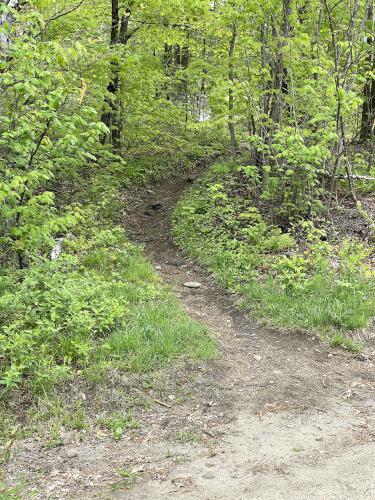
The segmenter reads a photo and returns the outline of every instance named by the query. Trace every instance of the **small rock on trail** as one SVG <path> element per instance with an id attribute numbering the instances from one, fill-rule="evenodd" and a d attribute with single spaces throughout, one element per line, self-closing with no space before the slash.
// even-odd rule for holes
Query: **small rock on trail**
<path id="1" fill-rule="evenodd" d="M 201 283 L 193 281 L 189 281 L 184 283 L 184 287 L 193 289 L 197 289 L 201 287 L 202 286 Z"/>
<path id="2" fill-rule="evenodd" d="M 65 457 L 69 459 L 77 457 L 78 453 L 78 450 L 74 448 L 68 448 L 65 452 Z"/>

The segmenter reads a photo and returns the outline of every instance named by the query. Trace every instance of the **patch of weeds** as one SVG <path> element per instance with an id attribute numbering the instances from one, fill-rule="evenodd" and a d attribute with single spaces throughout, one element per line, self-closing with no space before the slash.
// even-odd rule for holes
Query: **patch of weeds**
<path id="1" fill-rule="evenodd" d="M 64 415 L 66 411 L 67 405 L 64 401 L 62 397 L 54 396 L 51 395 L 47 397 L 38 397 L 35 401 L 29 412 L 29 416 L 31 421 L 38 422 L 49 422 L 53 420 L 57 420 L 61 419 Z"/>
<path id="2" fill-rule="evenodd" d="M 4 444 L 5 445 L 0 448 L 0 466 L 3 466 L 9 463 L 12 456 L 12 442 L 10 439 L 8 442 Z"/>
<path id="3" fill-rule="evenodd" d="M 72 430 L 78 430 L 76 431 L 84 430 L 88 428 L 88 423 L 86 419 L 86 414 L 84 408 L 78 406 L 78 408 L 74 409 L 70 412 L 63 416 L 62 422 L 65 428 Z"/>
<path id="4" fill-rule="evenodd" d="M 114 414 L 109 417 L 102 417 L 97 419 L 97 424 L 106 429 L 110 431 L 114 439 L 117 440 L 121 439 L 126 429 L 127 430 L 134 430 L 140 428 L 140 422 L 133 417 L 129 412 L 125 414 Z"/>
<path id="5" fill-rule="evenodd" d="M 30 431 L 27 427 L 22 425 L 17 419 L 15 415 L 3 405 L 0 404 L 0 445 L 6 445 L 10 441 L 27 437 Z"/>
<path id="6" fill-rule="evenodd" d="M 120 479 L 118 481 L 111 483 L 110 488 L 113 491 L 130 488 L 136 481 L 139 476 L 138 472 L 129 467 L 121 468 L 115 470 Z"/>
<path id="7" fill-rule="evenodd" d="M 187 458 L 183 456 L 179 455 L 168 449 L 166 454 L 166 458 L 170 460 L 175 464 L 178 465 L 183 463 L 187 461 Z"/>
<path id="8" fill-rule="evenodd" d="M 107 360 L 103 360 L 103 363 L 95 362 L 95 364 L 86 366 L 82 371 L 82 374 L 87 381 L 93 385 L 102 384 L 106 382 L 108 374 L 108 364 Z"/>
<path id="9" fill-rule="evenodd" d="M 166 458 L 169 459 L 173 459 L 178 456 L 175 453 L 168 449 L 166 454 Z"/>
<path id="10" fill-rule="evenodd" d="M 132 394 L 124 394 L 122 399 L 126 402 L 129 407 L 134 408 L 140 408 L 149 409 L 152 407 L 152 403 L 150 399 L 147 397 L 143 395 L 139 394 L 136 395 Z"/>
<path id="11" fill-rule="evenodd" d="M 127 240 L 120 228 L 105 229 L 98 227 L 93 235 L 78 235 L 64 242 L 64 252 L 57 261 L 32 262 L 28 268 L 17 271 L 0 271 L 0 361 L 0 387 L 5 403 L 0 402 L 0 443 L 37 432 L 49 449 L 61 445 L 60 428 L 84 432 L 90 423 L 85 414 L 85 406 L 70 402 L 64 391 L 67 386 L 84 377 L 91 384 L 105 384 L 112 369 L 144 373 L 165 365 L 179 358 L 209 358 L 216 355 L 216 345 L 203 325 L 190 319 L 169 290 L 161 284 L 160 278 L 138 248 Z M 140 425 L 133 417 L 117 415 L 106 424 L 115 439 L 120 439 L 125 429 L 135 429 Z M 128 406 L 148 406 L 150 401 L 130 400 Z M 52 388 L 56 385 L 63 390 L 53 394 Z M 122 393 L 120 401 L 127 402 L 128 396 Z M 21 404 L 26 396 L 27 405 Z M 18 416 L 13 409 L 19 407 Z"/>
<path id="12" fill-rule="evenodd" d="M 330 340 L 331 345 L 334 347 L 343 347 L 349 351 L 354 352 L 360 352 L 362 348 L 362 347 L 361 343 L 354 340 L 339 333 L 335 333 Z"/>
<path id="13" fill-rule="evenodd" d="M 158 276 L 138 248 L 129 242 L 120 228 L 104 229 L 98 227 L 93 236 L 83 235 L 66 241 L 63 254 L 55 261 L 43 261 L 17 272 L 11 271 L 0 280 L 0 359 L 4 360 L 0 367 L 0 384 L 9 392 L 20 386 L 31 390 L 35 393 L 45 395 L 53 385 L 85 374 L 94 384 L 103 381 L 108 364 L 128 370 L 143 372 L 157 367 L 179 357 L 204 358 L 215 356 L 215 345 L 204 326 L 190 319 L 169 291 L 161 284 Z"/>
<path id="14" fill-rule="evenodd" d="M 0 481 L 0 499 L 3 500 L 21 500 L 23 497 L 23 492 L 25 485 L 26 484 L 22 483 L 18 486 L 12 487 L 7 486 L 4 482 Z"/>
<path id="15" fill-rule="evenodd" d="M 44 443 L 44 446 L 48 449 L 50 449 L 58 447 L 63 445 L 62 437 L 61 436 L 61 426 L 58 424 L 53 424 L 48 430 L 46 433 L 46 439 Z"/>
<path id="16" fill-rule="evenodd" d="M 31 410 L 30 409 L 26 417 L 29 433 L 33 432 L 38 433 L 40 437 L 44 440 L 48 448 L 58 447 L 62 444 L 61 437 L 61 433 L 62 429 L 80 431 L 84 431 L 88 428 L 89 424 L 83 402 L 79 400 L 68 403 L 61 397 L 54 397 L 49 397 L 38 398 Z"/>
<path id="17" fill-rule="evenodd" d="M 176 436 L 176 440 L 182 444 L 191 443 L 195 443 L 200 442 L 200 438 L 197 434 L 192 431 L 186 430 L 179 430 Z"/>
<path id="18" fill-rule="evenodd" d="M 162 295 L 156 300 L 143 303 L 133 311 L 127 323 L 109 336 L 103 347 L 101 352 L 123 369 L 139 372 L 147 371 L 164 364 L 182 355 L 191 358 L 201 359 L 215 356 L 216 348 L 204 325 L 191 320 L 170 294 Z"/>
<path id="19" fill-rule="evenodd" d="M 252 206 L 252 199 L 242 177 L 231 169 L 212 169 L 206 176 L 199 180 L 180 202 L 174 214 L 173 232 L 176 243 L 213 272 L 220 283 L 240 296 L 241 307 L 277 326 L 295 327 L 327 333 L 329 337 L 336 333 L 367 327 L 375 314 L 375 290 L 373 274 L 365 263 L 372 250 L 367 246 L 345 239 L 338 245 L 329 244 L 324 230 L 315 227 L 311 221 L 302 220 L 291 225 L 287 233 L 267 222 L 257 207 Z M 357 348 L 357 343 L 348 341 L 346 336 L 346 341 L 334 339 L 334 345 L 341 345 L 349 349 Z"/>

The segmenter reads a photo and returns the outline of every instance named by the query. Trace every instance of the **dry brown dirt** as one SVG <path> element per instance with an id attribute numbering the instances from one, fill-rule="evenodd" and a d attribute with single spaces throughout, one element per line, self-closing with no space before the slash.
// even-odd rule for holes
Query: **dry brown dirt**
<path id="1" fill-rule="evenodd" d="M 120 493 L 115 498 L 143 499 L 147 498 L 232 499 L 375 499 L 375 390 L 374 351 L 370 341 L 365 352 L 357 356 L 341 351 L 333 350 L 313 336 L 264 328 L 234 309 L 234 299 L 218 288 L 207 274 L 180 255 L 173 244 L 170 234 L 170 214 L 186 186 L 184 179 L 172 179 L 154 187 L 154 191 L 142 196 L 136 218 L 131 225 L 134 237 L 145 244 L 146 252 L 154 264 L 159 266 L 162 279 L 171 285 L 191 317 L 202 320 L 215 335 L 220 347 L 220 378 L 206 377 L 202 370 L 202 381 L 208 394 L 220 391 L 220 400 L 230 406 L 230 422 L 215 422 L 210 428 L 211 442 L 197 445 L 187 451 L 186 462 L 174 468 L 166 476 L 139 483 L 129 494 Z M 203 286 L 196 290 L 186 289 L 182 284 L 187 281 L 200 281 Z M 145 208 L 159 201 L 163 208 L 153 213 Z M 212 368 L 208 365 L 205 370 L 209 372 Z"/>
<path id="2" fill-rule="evenodd" d="M 186 179 L 172 178 L 154 185 L 152 190 L 142 190 L 125 199 L 125 204 L 132 209 L 125 213 L 125 224 L 134 240 L 144 244 L 145 252 L 156 267 L 164 282 L 170 285 L 190 316 L 206 324 L 218 342 L 220 352 L 217 359 L 205 362 L 184 361 L 158 373 L 149 386 L 141 376 L 138 387 L 120 377 L 113 382 L 113 387 L 129 385 L 129 392 L 138 391 L 152 403 L 150 407 L 136 410 L 142 429 L 115 442 L 110 437 L 95 433 L 81 442 L 74 442 L 75 456 L 69 456 L 70 441 L 56 449 L 46 449 L 30 440 L 15 447 L 7 472 L 10 484 L 21 470 L 37 490 L 36 498 L 187 499 L 254 499 L 273 500 L 280 499 L 375 500 L 375 357 L 374 342 L 370 337 L 365 351 L 357 355 L 331 348 L 312 335 L 266 328 L 235 309 L 235 299 L 216 285 L 212 277 L 176 250 L 170 235 L 170 215 L 177 201 L 188 185 Z M 116 479 L 116 466 L 135 471 L 131 481 Z M 195 290 L 182 286 L 186 281 L 198 281 L 203 285 Z M 161 208 L 154 210 L 149 206 L 160 202 Z"/>

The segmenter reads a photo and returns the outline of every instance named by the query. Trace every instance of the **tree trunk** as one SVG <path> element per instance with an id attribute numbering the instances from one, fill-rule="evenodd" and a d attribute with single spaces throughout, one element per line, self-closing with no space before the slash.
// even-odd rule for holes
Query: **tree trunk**
<path id="1" fill-rule="evenodd" d="M 375 132 L 375 78 L 369 78 L 365 85 L 364 92 L 364 101 L 362 109 L 361 130 L 360 135 L 361 141 L 365 142 L 374 138 Z"/>
<path id="2" fill-rule="evenodd" d="M 108 94 L 110 95 L 105 97 L 105 102 L 107 109 L 102 115 L 101 121 L 106 125 L 109 130 L 110 141 L 116 150 L 119 146 L 119 136 L 118 123 L 116 123 L 116 115 L 118 115 L 118 110 L 117 95 L 119 88 L 119 65 L 117 59 L 115 59 L 111 61 L 111 79 L 107 87 Z M 110 45 L 113 49 L 119 42 L 119 26 L 120 22 L 119 13 L 119 0 L 112 0 L 111 23 L 111 28 Z M 101 142 L 105 142 L 106 138 L 104 135 Z"/>
<path id="3" fill-rule="evenodd" d="M 237 157 L 236 156 L 237 143 L 236 139 L 234 123 L 234 94 L 233 90 L 234 78 L 234 56 L 235 48 L 237 33 L 235 24 L 233 24 L 232 29 L 232 33 L 230 41 L 229 50 L 229 65 L 228 78 L 229 82 L 228 97 L 228 126 L 230 135 L 231 149 L 233 158 Z"/>
<path id="4" fill-rule="evenodd" d="M 284 64 L 284 48 L 290 35 L 291 28 L 290 25 L 290 20 L 291 0 L 283 0 L 282 36 L 280 38 L 277 57 L 277 60 L 274 67 L 274 89 L 275 93 L 272 102 L 270 116 L 275 124 L 279 124 L 281 120 L 283 100 L 282 94 L 287 95 L 289 91 L 287 80 L 287 71 Z"/>
<path id="5" fill-rule="evenodd" d="M 360 136 L 360 140 L 364 142 L 374 138 L 375 130 L 375 80 L 373 76 L 375 69 L 374 61 L 375 57 L 373 50 L 374 46 L 374 35 L 368 37 L 367 42 L 369 46 L 369 53 L 368 60 L 369 70 L 372 74 L 367 80 L 364 87 L 363 96 L 364 103 L 363 101 Z M 374 16 L 373 7 L 370 2 L 368 8 L 367 17 L 369 23 L 373 28 L 374 24 Z"/>

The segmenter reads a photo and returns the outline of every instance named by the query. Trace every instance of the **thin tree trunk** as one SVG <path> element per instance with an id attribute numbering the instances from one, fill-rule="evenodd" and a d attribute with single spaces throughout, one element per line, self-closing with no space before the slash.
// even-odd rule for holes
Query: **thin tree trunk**
<path id="1" fill-rule="evenodd" d="M 364 142 L 369 140 L 374 139 L 375 131 L 375 78 L 369 78 L 365 85 L 364 90 L 364 101 L 362 109 L 361 126 L 360 139 Z"/>
<path id="2" fill-rule="evenodd" d="M 229 82 L 228 97 L 228 126 L 230 135 L 231 149 L 233 158 L 237 157 L 236 156 L 237 143 L 236 138 L 234 122 L 234 93 L 233 89 L 234 83 L 234 57 L 236 40 L 237 34 L 236 26 L 234 23 L 232 26 L 232 33 L 230 41 L 229 50 L 229 65 L 228 78 Z"/>
<path id="3" fill-rule="evenodd" d="M 275 124 L 280 124 L 281 120 L 281 115 L 283 104 L 283 100 L 282 95 L 288 95 L 287 71 L 284 64 L 284 48 L 290 35 L 291 28 L 290 25 L 290 18 L 291 0 L 283 0 L 283 10 L 282 33 L 279 43 L 277 58 L 274 68 L 274 88 L 275 94 L 272 101 L 271 110 L 271 118 Z"/>
<path id="4" fill-rule="evenodd" d="M 117 95 L 119 88 L 119 66 L 117 60 L 111 60 L 111 78 L 107 88 L 109 95 L 105 98 L 105 102 L 107 109 L 103 114 L 101 120 L 106 125 L 109 130 L 110 138 L 111 142 L 116 150 L 119 146 L 119 130 L 115 118 L 118 113 Z M 111 14 L 111 26 L 110 45 L 112 49 L 119 43 L 119 26 L 120 22 L 119 13 L 119 0 L 112 0 L 111 7 L 112 5 Z M 104 135 L 101 142 L 105 142 L 106 138 Z"/>
<path id="5" fill-rule="evenodd" d="M 270 103 L 271 88 L 270 81 L 264 77 L 264 80 L 262 86 L 262 93 L 260 105 L 263 116 L 268 116 L 270 112 L 271 102 Z M 260 29 L 261 49 L 261 62 L 264 76 L 266 74 L 266 70 L 269 66 L 267 58 L 267 25 L 263 24 Z M 262 182 L 262 192 L 268 191 L 269 173 L 264 167 L 266 162 L 264 151 L 263 151 L 259 153 L 258 152 L 256 157 L 258 161 L 257 164 L 259 165 Z M 270 144 L 270 130 L 268 124 L 264 124 L 261 119 L 260 123 L 261 125 L 260 134 L 265 144 Z"/>
<path id="6" fill-rule="evenodd" d="M 372 75 L 368 77 L 364 87 L 363 96 L 364 100 L 362 110 L 360 138 L 363 142 L 374 138 L 375 130 L 375 80 L 373 76 L 375 69 L 374 40 L 374 35 L 371 35 L 367 40 L 368 46 L 369 44 L 368 68 Z M 370 0 L 367 11 L 367 19 L 372 28 L 374 27 L 374 15 L 372 2 Z"/>

